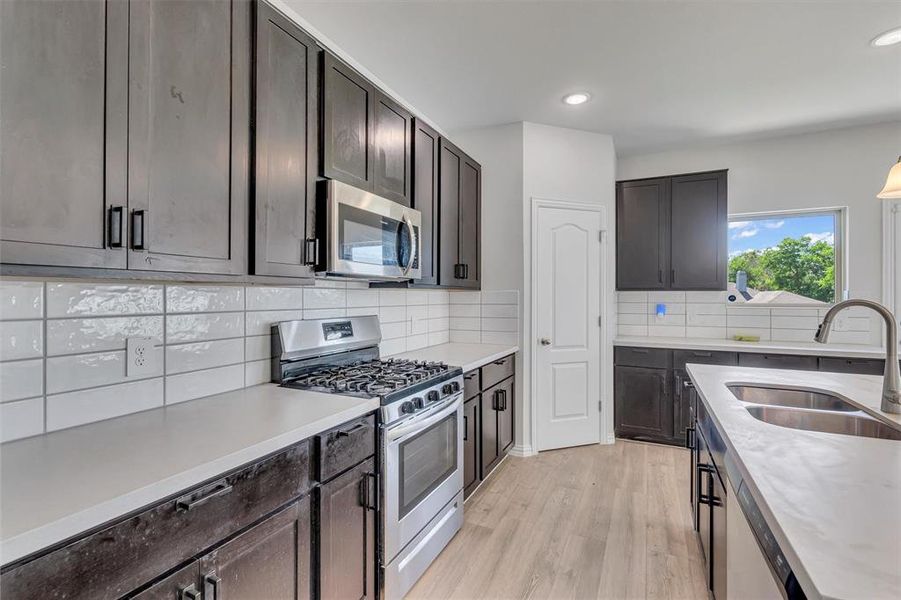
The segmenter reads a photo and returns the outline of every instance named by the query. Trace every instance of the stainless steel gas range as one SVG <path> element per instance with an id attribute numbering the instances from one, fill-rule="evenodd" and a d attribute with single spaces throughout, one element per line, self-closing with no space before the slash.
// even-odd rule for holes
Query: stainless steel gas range
<path id="1" fill-rule="evenodd" d="M 462 369 L 441 363 L 379 358 L 380 327 L 376 316 L 355 317 L 281 322 L 273 326 L 272 379 L 287 387 L 330 393 L 380 398 L 380 456 L 382 472 L 380 487 L 381 550 L 380 555 L 383 595 L 389 599 L 402 598 L 462 526 L 463 518 L 463 412 Z"/>

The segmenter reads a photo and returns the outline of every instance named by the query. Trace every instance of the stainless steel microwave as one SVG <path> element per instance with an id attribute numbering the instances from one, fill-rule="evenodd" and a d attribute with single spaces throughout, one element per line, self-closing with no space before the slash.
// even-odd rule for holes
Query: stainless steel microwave
<path id="1" fill-rule="evenodd" d="M 326 185 L 327 257 L 326 270 L 328 274 L 373 279 L 399 280 L 418 279 L 421 275 L 421 242 L 420 238 L 421 216 L 419 211 L 341 182 L 330 179 Z"/>

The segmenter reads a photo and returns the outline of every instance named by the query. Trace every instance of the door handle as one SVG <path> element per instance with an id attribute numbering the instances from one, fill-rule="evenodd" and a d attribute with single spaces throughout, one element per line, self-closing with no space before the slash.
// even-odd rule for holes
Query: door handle
<path id="1" fill-rule="evenodd" d="M 463 418 L 464 420 L 464 424 L 463 441 L 468 441 L 468 418 L 465 414 Z"/>
<path id="2" fill-rule="evenodd" d="M 108 246 L 112 248 L 121 248 L 123 244 L 122 238 L 123 220 L 123 206 L 112 206 L 109 210 L 108 235 Z"/>
<path id="3" fill-rule="evenodd" d="M 304 265 L 315 265 L 319 263 L 319 247 L 318 238 L 308 238 L 304 240 Z"/>
<path id="4" fill-rule="evenodd" d="M 137 250 L 147 250 L 145 242 L 145 224 L 146 210 L 134 210 L 132 213 L 132 224 L 131 228 L 132 242 L 132 249 Z"/>
<path id="5" fill-rule="evenodd" d="M 408 233 L 408 237 L 410 245 L 410 252 L 408 260 L 404 267 L 403 273 L 405 276 L 410 272 L 416 258 L 416 244 L 415 235 L 413 229 L 413 223 L 405 213 L 403 220 L 406 226 Z"/>
<path id="6" fill-rule="evenodd" d="M 360 482 L 360 504 L 367 510 L 378 511 L 378 477 L 376 473 L 370 472 L 365 472 Z"/>
<path id="7" fill-rule="evenodd" d="M 348 437 L 363 429 L 370 427 L 367 421 L 363 421 L 354 425 L 346 430 L 340 430 L 336 432 L 335 437 L 338 438 L 344 437 Z"/>
<path id="8" fill-rule="evenodd" d="M 540 337 L 539 342 L 542 346 L 547 346 L 551 345 L 551 340 L 548 338 L 541 338 Z"/>
<path id="9" fill-rule="evenodd" d="M 218 600 L 220 584 L 221 584 L 221 578 L 213 570 L 204 577 L 204 591 L 203 600 Z"/>
<path id="10" fill-rule="evenodd" d="M 178 511 L 189 511 L 213 499 L 227 494 L 231 492 L 233 488 L 226 479 L 222 479 L 206 489 L 201 491 L 198 495 L 194 493 L 187 494 L 177 499 L 175 504 Z"/>

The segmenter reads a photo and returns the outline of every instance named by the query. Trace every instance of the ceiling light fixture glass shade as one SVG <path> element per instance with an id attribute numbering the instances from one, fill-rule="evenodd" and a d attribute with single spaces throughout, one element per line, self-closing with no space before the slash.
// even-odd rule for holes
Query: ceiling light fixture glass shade
<path id="1" fill-rule="evenodd" d="M 883 47 L 901 43 L 901 27 L 896 27 L 877 36 L 871 41 L 871 45 L 877 47 Z"/>
<path id="2" fill-rule="evenodd" d="M 884 189 L 876 196 L 881 199 L 901 199 L 901 158 L 900 156 L 898 162 L 890 169 Z"/>
<path id="3" fill-rule="evenodd" d="M 579 92 L 566 95 L 563 99 L 564 103 L 571 105 L 577 105 L 582 104 L 586 102 L 590 99 L 590 95 L 585 92 Z"/>

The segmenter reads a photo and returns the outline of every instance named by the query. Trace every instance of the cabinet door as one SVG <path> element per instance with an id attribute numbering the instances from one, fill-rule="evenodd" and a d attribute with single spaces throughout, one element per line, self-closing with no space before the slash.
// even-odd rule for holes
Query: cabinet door
<path id="1" fill-rule="evenodd" d="M 374 96 L 373 133 L 373 190 L 376 194 L 405 205 L 410 206 L 412 180 L 412 157 L 413 117 L 407 110 L 383 94 L 376 92 Z"/>
<path id="2" fill-rule="evenodd" d="M 371 458 L 320 487 L 320 505 L 319 582 L 321 599 L 332 600 L 374 598 L 376 589 L 375 572 L 376 561 L 374 496 L 378 493 L 372 481 L 375 470 L 374 458 Z"/>
<path id="3" fill-rule="evenodd" d="M 372 137 L 373 130 L 372 111 L 375 88 L 364 78 L 347 65 L 326 51 L 323 62 L 322 175 L 367 190 L 372 189 L 373 178 Z"/>
<path id="4" fill-rule="evenodd" d="M 496 393 L 495 405 L 498 415 L 498 438 L 499 454 L 502 456 L 506 454 L 509 449 L 513 444 L 514 438 L 514 378 L 509 378 L 495 387 Z"/>
<path id="5" fill-rule="evenodd" d="M 813 371 L 818 370 L 818 362 L 817 357 L 813 356 L 787 355 L 755 353 L 740 353 L 738 362 L 739 366 L 762 368 L 791 369 L 800 370 L 809 370 Z"/>
<path id="6" fill-rule="evenodd" d="M 421 213 L 421 228 L 419 232 L 421 247 L 420 268 L 422 272 L 418 284 L 434 285 L 438 283 L 438 258 L 439 254 L 438 243 L 438 179 L 440 144 L 437 132 L 420 120 L 414 118 L 413 151 L 413 190 L 411 206 Z"/>
<path id="7" fill-rule="evenodd" d="M 615 429 L 618 436 L 669 442 L 673 436 L 673 407 L 668 370 L 618 366 L 614 368 L 615 392 Z"/>
<path id="8" fill-rule="evenodd" d="M 251 528 L 200 559 L 200 570 L 204 598 L 208 600 L 239 600 L 249 598 L 265 598 L 269 600 L 293 600 L 310 597 L 310 572 L 311 524 L 310 499 L 308 495 Z"/>
<path id="9" fill-rule="evenodd" d="M 196 560 L 143 591 L 130 597 L 134 600 L 185 600 L 200 599 L 199 568 L 199 562 Z"/>
<path id="10" fill-rule="evenodd" d="M 442 137 L 441 142 L 439 168 L 439 267 L 438 278 L 441 286 L 459 286 L 463 274 L 458 260 L 459 254 L 459 219 L 460 181 L 463 165 L 462 152 Z"/>
<path id="11" fill-rule="evenodd" d="M 255 144 L 254 219 L 251 270 L 253 274 L 311 277 L 316 252 L 315 227 L 315 189 L 318 155 L 318 78 L 320 50 L 313 39 L 268 4 L 259 0 L 256 5 L 257 12 L 255 50 Z"/>
<path id="12" fill-rule="evenodd" d="M 726 171 L 688 175 L 671 178 L 671 258 L 670 289 L 691 290 L 725 290 L 727 271 L 727 233 L 728 225 L 726 181 Z"/>
<path id="13" fill-rule="evenodd" d="M 248 182 L 250 18 L 251 3 L 241 0 L 190 0 L 152 2 L 145 0 L 130 3 L 129 73 L 129 207 L 131 211 L 131 247 L 128 264 L 131 269 L 232 274 L 243 274 L 246 264 L 246 223 Z"/>
<path id="14" fill-rule="evenodd" d="M 669 283 L 669 258 L 667 252 L 668 247 L 669 219 L 668 211 L 670 192 L 670 178 L 621 182 L 617 184 L 616 204 L 617 266 L 617 289 L 625 290 L 666 289 Z"/>
<path id="15" fill-rule="evenodd" d="M 120 245 L 127 237 L 125 229 L 126 181 L 128 4 L 116 1 L 6 0 L 0 2 L 0 157 L 0 251 L 3 263 L 113 268 L 126 267 L 126 251 Z"/>
<path id="16" fill-rule="evenodd" d="M 468 496 L 475 488 L 480 480 L 478 451 L 479 447 L 478 441 L 479 429 L 479 397 L 477 396 L 464 404 L 464 435 L 463 439 L 464 445 L 464 496 Z"/>
<path id="17" fill-rule="evenodd" d="M 498 432 L 498 412 L 495 408 L 495 401 L 493 393 L 487 392 L 480 395 L 480 426 L 481 430 L 480 439 L 480 473 L 482 480 L 490 473 L 500 460 Z"/>
<path id="18" fill-rule="evenodd" d="M 463 271 L 463 276 L 457 285 L 471 288 L 479 288 L 480 282 L 480 211 L 481 189 L 481 166 L 464 154 L 461 168 L 459 206 L 459 238 L 458 245 L 459 261 L 462 265 Z"/>

